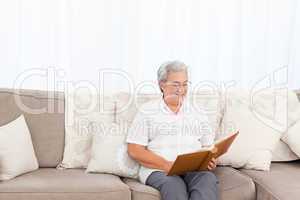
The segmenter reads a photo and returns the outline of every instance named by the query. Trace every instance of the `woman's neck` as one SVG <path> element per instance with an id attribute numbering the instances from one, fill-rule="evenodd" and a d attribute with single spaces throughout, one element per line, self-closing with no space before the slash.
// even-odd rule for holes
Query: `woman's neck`
<path id="1" fill-rule="evenodd" d="M 169 101 L 164 98 L 164 100 L 169 109 L 173 112 L 177 114 L 180 109 L 182 105 L 182 100 L 179 99 L 175 101 Z"/>

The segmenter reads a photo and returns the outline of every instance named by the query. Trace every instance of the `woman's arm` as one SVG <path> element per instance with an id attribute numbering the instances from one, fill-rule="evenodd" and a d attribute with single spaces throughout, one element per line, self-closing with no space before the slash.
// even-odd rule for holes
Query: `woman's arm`
<path id="1" fill-rule="evenodd" d="M 128 154 L 134 159 L 142 165 L 149 168 L 159 169 L 164 171 L 167 172 L 171 169 L 173 162 L 165 160 L 165 159 L 158 155 L 154 153 L 149 150 L 147 150 L 145 146 L 140 145 L 131 143 L 128 143 Z"/>

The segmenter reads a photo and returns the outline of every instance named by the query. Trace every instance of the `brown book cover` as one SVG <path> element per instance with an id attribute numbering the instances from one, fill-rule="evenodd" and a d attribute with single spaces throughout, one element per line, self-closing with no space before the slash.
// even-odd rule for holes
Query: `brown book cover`
<path id="1" fill-rule="evenodd" d="M 236 132 L 236 133 L 230 135 L 220 140 L 216 141 L 212 147 L 208 149 L 204 149 L 193 153 L 184 154 L 177 156 L 177 157 L 172 167 L 168 173 L 167 175 L 169 176 L 174 175 L 180 175 L 190 171 L 202 171 L 207 170 L 208 165 L 209 161 L 213 158 L 217 158 L 222 155 L 226 153 L 234 140 L 239 133 L 240 132 Z"/>

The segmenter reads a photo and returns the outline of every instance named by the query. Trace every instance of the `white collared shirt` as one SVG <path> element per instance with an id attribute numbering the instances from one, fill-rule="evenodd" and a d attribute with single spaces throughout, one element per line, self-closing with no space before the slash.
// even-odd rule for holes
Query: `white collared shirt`
<path id="1" fill-rule="evenodd" d="M 147 149 L 166 159 L 166 160 L 173 161 L 176 159 L 177 155 L 194 152 L 200 149 L 204 146 L 212 145 L 215 135 L 209 125 L 207 116 L 199 109 L 195 106 L 191 104 L 190 100 L 186 96 L 179 111 L 175 113 L 168 107 L 163 99 L 149 102 L 142 105 L 135 117 L 135 118 L 128 132 L 126 142 L 142 145 L 147 147 Z M 152 169 L 142 166 L 141 167 L 139 173 L 139 178 L 141 182 L 145 184 L 147 177 L 154 171 L 162 171 L 157 169 Z"/>

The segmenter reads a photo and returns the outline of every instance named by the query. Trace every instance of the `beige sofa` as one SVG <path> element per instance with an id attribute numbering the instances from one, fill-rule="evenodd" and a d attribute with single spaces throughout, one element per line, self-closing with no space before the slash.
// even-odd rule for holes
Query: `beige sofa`
<path id="1" fill-rule="evenodd" d="M 86 174 L 83 169 L 58 170 L 56 167 L 62 159 L 64 148 L 64 96 L 62 92 L 51 93 L 29 90 L 24 90 L 19 93 L 13 90 L 0 89 L 0 126 L 8 123 L 23 113 L 31 133 L 34 147 L 40 168 L 36 171 L 25 174 L 8 181 L 0 182 L 0 200 L 105 200 L 155 200 L 160 199 L 159 192 L 151 187 L 143 185 L 135 180 L 108 174 Z M 222 200 L 252 200 L 256 199 L 261 200 L 292 200 L 299 199 L 300 193 L 300 162 L 297 161 L 282 163 L 273 163 L 270 172 L 265 172 L 250 170 L 239 170 L 229 167 L 218 167 L 215 172 L 220 182 L 220 192 Z M 31 114 L 21 111 L 15 99 L 16 94 L 21 99 L 24 104 L 30 108 L 47 108 L 46 111 L 39 114 Z"/>

